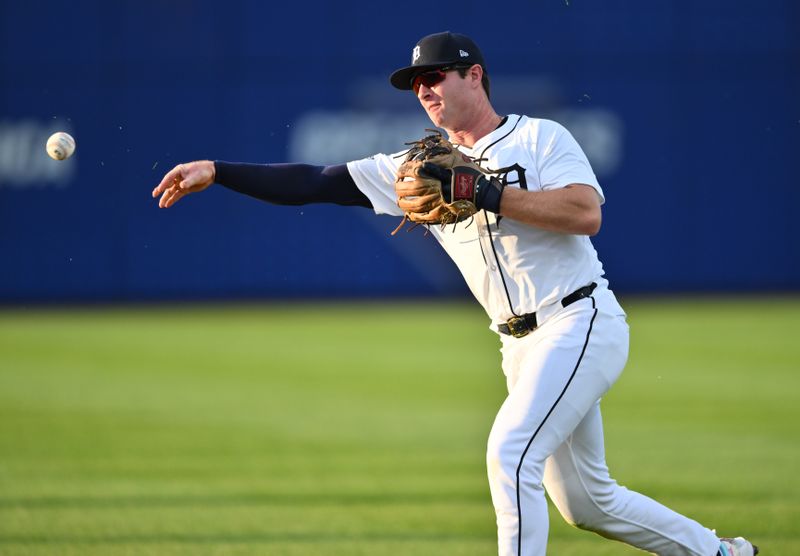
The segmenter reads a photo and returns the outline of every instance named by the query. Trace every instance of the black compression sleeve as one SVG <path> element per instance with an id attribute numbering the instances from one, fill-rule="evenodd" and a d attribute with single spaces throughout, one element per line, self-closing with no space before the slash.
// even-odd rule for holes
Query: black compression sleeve
<path id="1" fill-rule="evenodd" d="M 312 203 L 333 203 L 341 205 L 373 208 L 367 197 L 359 190 L 344 164 L 323 167 L 303 164 L 252 164 L 215 161 L 215 182 L 230 189 L 271 203 L 283 205 L 300 205 Z"/>

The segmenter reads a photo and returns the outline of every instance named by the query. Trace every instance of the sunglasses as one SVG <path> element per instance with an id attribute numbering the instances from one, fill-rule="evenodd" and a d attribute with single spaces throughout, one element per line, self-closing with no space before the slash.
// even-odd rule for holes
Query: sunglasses
<path id="1" fill-rule="evenodd" d="M 471 66 L 460 64 L 462 65 L 456 65 L 444 67 L 418 74 L 414 76 L 411 83 L 413 92 L 417 94 L 422 85 L 425 85 L 428 89 L 442 82 L 446 77 L 446 72 L 458 69 L 467 68 L 471 67 Z"/>

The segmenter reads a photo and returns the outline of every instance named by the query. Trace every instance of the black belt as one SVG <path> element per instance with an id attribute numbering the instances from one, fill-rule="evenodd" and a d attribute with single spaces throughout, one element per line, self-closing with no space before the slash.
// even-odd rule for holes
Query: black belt
<path id="1" fill-rule="evenodd" d="M 516 338 L 521 338 L 533 331 L 538 327 L 536 312 L 509 318 L 506 323 L 498 325 L 498 330 L 503 334 L 510 335 Z M 562 307 L 566 307 L 579 300 L 590 296 L 596 287 L 596 282 L 581 288 L 568 295 L 561 300 Z"/>

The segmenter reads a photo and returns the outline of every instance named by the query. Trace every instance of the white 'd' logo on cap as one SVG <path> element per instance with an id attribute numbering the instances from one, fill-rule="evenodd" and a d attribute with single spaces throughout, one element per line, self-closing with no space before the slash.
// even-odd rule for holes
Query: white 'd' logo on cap
<path id="1" fill-rule="evenodd" d="M 412 53 L 412 63 L 414 63 L 419 59 L 421 54 L 420 50 L 420 46 L 415 46 Z"/>
<path id="2" fill-rule="evenodd" d="M 459 55 L 462 57 L 468 57 L 469 55 L 469 53 L 463 50 L 459 50 Z"/>

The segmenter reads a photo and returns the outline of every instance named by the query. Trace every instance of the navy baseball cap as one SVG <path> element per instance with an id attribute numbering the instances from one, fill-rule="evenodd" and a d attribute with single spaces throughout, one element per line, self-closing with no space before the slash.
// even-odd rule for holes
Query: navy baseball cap
<path id="1" fill-rule="evenodd" d="M 400 69 L 392 73 L 390 77 L 391 84 L 398 89 L 405 90 L 412 90 L 412 78 L 420 73 L 439 68 L 456 65 L 472 66 L 477 63 L 486 71 L 483 55 L 473 40 L 462 34 L 452 33 L 448 31 L 425 36 L 417 43 L 412 52 L 411 65 Z"/>

